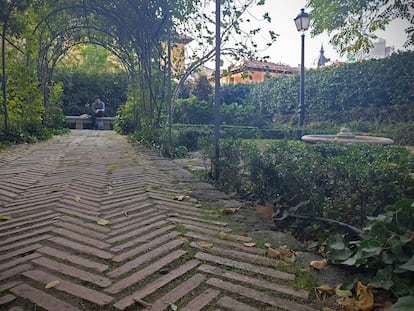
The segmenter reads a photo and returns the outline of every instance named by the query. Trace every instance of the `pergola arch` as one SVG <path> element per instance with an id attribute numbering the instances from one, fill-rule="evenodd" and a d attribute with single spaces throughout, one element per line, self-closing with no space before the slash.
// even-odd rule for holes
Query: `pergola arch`
<path id="1" fill-rule="evenodd" d="M 41 18 L 33 31 L 33 35 L 38 35 L 39 44 L 37 62 L 38 75 L 44 97 L 44 105 L 47 106 L 52 75 L 56 64 L 75 46 L 82 43 L 98 45 L 106 49 L 119 59 L 130 77 L 140 75 L 143 80 L 149 80 L 151 76 L 151 69 L 154 58 L 161 58 L 165 56 L 160 42 L 163 35 L 165 40 L 166 16 L 163 16 L 162 11 L 158 12 L 158 18 L 153 16 L 155 10 L 150 10 L 143 1 L 137 4 L 131 1 L 125 1 L 117 2 L 118 6 L 111 6 L 111 2 L 88 0 L 83 0 L 82 3 L 77 2 L 70 4 L 57 5 L 47 14 Z M 168 1 L 161 0 L 157 2 L 162 4 L 164 12 L 168 7 Z M 151 88 L 150 83 L 145 84 Z M 148 95 L 150 101 L 152 96 Z M 135 28 L 134 25 L 141 25 Z"/>

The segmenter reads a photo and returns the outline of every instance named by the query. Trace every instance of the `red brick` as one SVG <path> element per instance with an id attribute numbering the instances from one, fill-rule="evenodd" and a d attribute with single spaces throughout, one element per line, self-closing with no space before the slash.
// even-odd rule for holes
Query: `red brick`
<path id="1" fill-rule="evenodd" d="M 50 218 L 50 214 L 56 213 L 52 210 L 46 210 L 36 213 L 31 213 L 25 216 L 14 218 L 11 219 L 7 221 L 7 226 L 1 227 L 4 228 L 11 228 L 16 227 L 29 222 L 34 222 L 38 219 L 46 219 Z M 7 213 L 10 214 L 9 209 L 7 209 Z M 39 218 L 43 216 L 47 216 L 42 218 Z"/>
<path id="2" fill-rule="evenodd" d="M 40 257 L 41 255 L 37 253 L 33 253 L 22 257 L 18 257 L 12 260 L 10 260 L 0 265 L 0 271 L 5 270 L 25 262 L 32 260 L 32 259 Z"/>
<path id="3" fill-rule="evenodd" d="M 165 295 L 160 298 L 152 304 L 152 309 L 162 311 L 170 307 L 166 302 L 172 302 L 174 303 L 196 288 L 206 280 L 205 276 L 201 274 L 196 274 L 189 279 L 180 284 L 171 291 Z"/>
<path id="4" fill-rule="evenodd" d="M 5 291 L 22 283 L 21 281 L 9 281 L 11 282 L 1 284 L 0 287 L 0 292 L 4 292 Z"/>
<path id="5" fill-rule="evenodd" d="M 118 219 L 114 220 L 113 219 L 112 224 L 114 224 L 113 228 L 118 228 L 122 227 L 123 223 L 123 221 L 127 221 L 134 217 L 140 217 L 149 214 L 154 213 L 156 210 L 150 208 L 153 204 L 149 202 L 142 202 L 142 204 L 137 206 L 134 204 L 128 206 L 128 203 L 122 205 L 122 209 L 111 209 L 111 213 L 106 213 L 101 216 L 106 219 L 111 219 L 116 218 L 120 216 L 123 216 L 124 220 Z M 124 216 L 126 212 L 128 216 Z M 144 210 L 140 212 L 137 212 L 141 210 Z"/>
<path id="6" fill-rule="evenodd" d="M 97 285 L 101 287 L 106 287 L 111 284 L 111 280 L 108 279 L 99 275 L 96 275 L 80 269 L 58 262 L 49 259 L 44 257 L 40 257 L 31 261 L 36 264 L 44 267 L 48 269 L 86 281 Z"/>
<path id="7" fill-rule="evenodd" d="M 37 252 L 50 256 L 61 259 L 74 264 L 82 266 L 86 268 L 97 270 L 97 271 L 102 272 L 108 269 L 107 265 L 78 256 L 56 249 L 46 246 L 41 248 L 37 249 Z"/>
<path id="8" fill-rule="evenodd" d="M 215 298 L 219 296 L 220 292 L 216 290 L 209 288 L 201 294 L 199 295 L 188 303 L 185 307 L 181 308 L 180 307 L 180 311 L 199 311 L 203 309 L 205 307 L 211 304 L 211 303 Z M 239 310 L 243 310 L 241 309 L 236 309 Z"/>
<path id="9" fill-rule="evenodd" d="M 171 271 L 168 274 L 164 275 L 150 283 L 146 285 L 142 288 L 133 293 L 131 296 L 134 300 L 140 300 L 160 289 L 167 284 L 176 279 L 198 266 L 200 262 L 196 260 L 190 260 Z"/>
<path id="10" fill-rule="evenodd" d="M 269 267 L 277 267 L 279 261 L 272 258 L 265 257 L 253 254 L 249 254 L 244 252 L 234 251 L 235 250 L 220 248 L 222 247 L 213 246 L 208 250 L 216 255 L 222 255 L 222 257 L 230 257 L 252 263 L 252 264 L 268 266 Z M 191 247 L 199 249 L 204 251 L 206 250 L 201 247 L 195 242 L 191 242 L 190 245 Z"/>
<path id="11" fill-rule="evenodd" d="M 171 217 L 167 219 L 175 223 L 186 224 L 195 226 L 201 228 L 213 230 L 220 232 L 221 231 L 227 232 L 231 232 L 233 230 L 232 229 L 227 227 L 210 224 L 204 222 L 186 219 L 185 219 L 178 217 Z"/>
<path id="12" fill-rule="evenodd" d="M 170 226 L 165 226 L 161 228 L 144 235 L 141 236 L 137 238 L 113 247 L 110 250 L 114 252 L 118 252 L 126 248 L 128 248 L 139 245 L 153 242 L 153 239 L 158 236 L 176 227 L 173 225 L 168 225 Z M 115 256 L 114 259 L 112 260 L 115 260 Z M 173 236 L 174 237 L 177 235 Z"/>
<path id="13" fill-rule="evenodd" d="M 113 255 L 109 253 L 93 247 L 88 246 L 59 237 L 55 237 L 48 240 L 52 242 L 62 246 L 68 247 L 78 252 L 84 253 L 90 255 L 104 259 L 110 259 L 114 256 Z"/>
<path id="14" fill-rule="evenodd" d="M 166 253 L 170 252 L 174 249 L 183 244 L 184 244 L 184 240 L 174 240 L 170 242 L 165 244 L 153 250 L 138 257 L 133 260 L 127 262 L 123 265 L 107 273 L 107 276 L 114 278 L 121 276 L 121 275 L 130 271 L 138 267 L 144 263 L 153 260 L 158 257 Z"/>
<path id="15" fill-rule="evenodd" d="M 40 241 L 48 239 L 52 237 L 52 235 L 45 234 L 47 235 L 43 235 L 28 239 L 25 239 L 21 241 L 12 244 L 8 244 L 3 243 L 1 244 L 6 245 L 0 248 L 0 252 L 1 251 L 9 250 L 21 247 L 29 244 L 33 244 Z"/>
<path id="16" fill-rule="evenodd" d="M 7 295 L 0 296 L 0 306 L 7 304 L 11 302 L 17 298 L 15 296 L 10 294 L 5 294 Z"/>
<path id="17" fill-rule="evenodd" d="M 246 252 L 249 253 L 260 255 L 264 255 L 265 251 L 262 249 L 255 247 L 247 247 L 242 244 L 243 243 L 238 242 L 230 241 L 212 237 L 207 235 L 200 234 L 193 232 L 190 231 L 185 234 L 185 236 L 191 238 L 199 240 L 207 241 L 211 242 L 216 245 L 218 245 L 229 248 L 235 248 Z"/>
<path id="18" fill-rule="evenodd" d="M 23 264 L 7 270 L 0 273 L 0 281 L 2 281 L 20 274 L 21 273 L 28 270 L 32 268 L 33 267 L 29 264 Z"/>
<path id="19" fill-rule="evenodd" d="M 244 296 L 254 300 L 274 306 L 283 309 L 291 311 L 291 310 L 300 311 L 317 311 L 312 308 L 295 302 L 280 298 L 272 296 L 254 289 L 242 286 L 227 282 L 217 278 L 209 278 L 206 283 L 209 285 L 217 287 L 221 289 L 235 293 L 235 294 Z"/>
<path id="20" fill-rule="evenodd" d="M 99 232 L 97 232 L 94 230 L 87 229 L 83 227 L 73 224 L 66 222 L 59 222 L 55 224 L 66 229 L 77 233 L 97 239 L 104 240 L 107 238 L 107 235 Z"/>
<path id="21" fill-rule="evenodd" d="M 240 282 L 247 283 L 247 285 L 252 285 L 272 290 L 304 299 L 308 299 L 309 295 L 309 292 L 304 290 L 297 290 L 291 287 L 273 282 L 265 281 L 267 280 L 262 280 L 241 274 L 223 269 L 214 266 L 206 265 L 201 265 L 198 269 L 202 272 L 209 273 L 214 275 L 223 277 L 231 280 Z"/>
<path id="22" fill-rule="evenodd" d="M 82 227 L 88 228 L 94 231 L 100 232 L 103 233 L 108 233 L 112 230 L 110 228 L 102 226 L 97 224 L 96 219 L 94 219 L 92 223 L 88 222 L 84 222 L 80 219 L 78 218 L 65 215 L 60 217 L 60 220 L 65 221 L 72 223 L 74 223 Z"/>
<path id="23" fill-rule="evenodd" d="M 82 219 L 86 219 L 88 220 L 97 223 L 95 222 L 99 219 L 95 216 L 89 215 L 87 213 L 66 207 L 59 207 L 55 209 L 58 212 L 72 216 L 76 216 Z"/>
<path id="24" fill-rule="evenodd" d="M 30 226 L 22 226 L 17 229 L 13 230 L 6 230 L 5 233 L 1 233 L 0 236 L 1 240 L 2 238 L 7 236 L 19 234 L 22 232 L 27 232 L 33 229 L 39 228 L 40 227 L 44 227 L 52 224 L 58 221 L 59 220 L 55 220 L 51 219 L 53 220 L 42 221 L 44 222 L 38 222 Z M 53 215 L 57 215 L 59 214 L 55 214 Z M 53 218 L 53 216 L 50 217 Z M 50 219 L 49 216 L 48 219 Z"/>
<path id="25" fill-rule="evenodd" d="M 19 249 L 15 251 L 9 252 L 1 256 L 0 257 L 0 261 L 1 261 L 12 258 L 17 256 L 21 256 L 24 254 L 29 253 L 33 253 L 36 249 L 41 247 L 43 245 L 38 244 L 34 244 L 34 245 L 29 246 Z"/>
<path id="26" fill-rule="evenodd" d="M 40 270 L 31 270 L 23 273 L 24 276 L 29 278 L 44 285 L 48 284 L 52 281 L 58 280 L 60 283 L 53 288 L 59 291 L 65 292 L 74 296 L 87 300 L 100 306 L 103 306 L 108 304 L 114 300 L 114 298 L 107 295 L 80 285 L 75 284 L 62 279 L 53 275 Z"/>
<path id="27" fill-rule="evenodd" d="M 63 236 L 66 238 L 77 241 L 92 245 L 100 249 L 102 249 L 110 247 L 111 245 L 109 244 L 96 239 L 85 236 L 86 235 L 79 234 L 63 228 L 57 228 L 53 230 L 53 232 Z"/>
<path id="28" fill-rule="evenodd" d="M 25 284 L 22 284 L 18 286 L 11 289 L 11 292 L 18 296 L 29 300 L 36 305 L 49 311 L 80 311 L 80 310 L 67 303 L 60 300 L 52 296 L 30 286 Z"/>
<path id="29" fill-rule="evenodd" d="M 194 257 L 200 260 L 209 261 L 218 264 L 240 269 L 245 270 L 256 273 L 277 278 L 284 280 L 295 280 L 295 275 L 288 273 L 269 268 L 259 266 L 243 262 L 217 256 L 201 252 L 198 252 Z"/>
<path id="30" fill-rule="evenodd" d="M 53 227 L 46 227 L 38 230 L 34 230 L 24 234 L 21 234 L 14 236 L 2 241 L 2 245 L 4 245 L 20 240 L 26 239 L 30 237 L 48 232 L 53 229 L 51 228 Z M 3 248 L 0 248 L 0 251 L 3 251 Z M 10 248 L 5 248 L 8 249 Z"/>
<path id="31" fill-rule="evenodd" d="M 260 310 L 243 303 L 229 297 L 225 296 L 224 296 L 217 301 L 216 306 L 223 308 L 226 310 L 249 311 L 260 311 Z"/>
<path id="32" fill-rule="evenodd" d="M 118 293 L 124 289 L 129 287 L 138 282 L 159 271 L 160 269 L 173 262 L 188 252 L 181 250 L 177 250 L 151 264 L 143 269 L 138 271 L 119 281 L 106 289 L 105 291 L 111 294 Z"/>
<path id="33" fill-rule="evenodd" d="M 212 237 L 218 236 L 221 230 L 219 231 L 207 229 L 205 229 L 201 227 L 193 225 L 184 224 L 183 226 L 187 229 L 189 230 L 203 233 L 207 235 L 214 236 Z M 252 240 L 253 239 L 249 237 L 245 237 L 238 235 L 231 234 L 227 233 L 227 237 L 231 240 L 235 240 L 243 242 L 251 242 Z"/>
<path id="34" fill-rule="evenodd" d="M 134 232 L 138 232 L 138 234 L 147 227 L 152 226 L 156 226 L 159 224 L 161 225 L 166 223 L 165 219 L 166 215 L 160 214 L 155 216 L 150 215 L 150 217 L 144 217 L 143 219 L 137 218 L 135 222 L 127 226 L 123 226 L 120 228 L 116 230 L 112 230 L 109 235 L 112 236 L 120 236 L 126 238 L 135 235 Z"/>

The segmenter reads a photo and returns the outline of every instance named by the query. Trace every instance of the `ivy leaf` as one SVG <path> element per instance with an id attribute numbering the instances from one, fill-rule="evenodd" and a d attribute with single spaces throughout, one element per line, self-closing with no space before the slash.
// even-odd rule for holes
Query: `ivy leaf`
<path id="1" fill-rule="evenodd" d="M 410 271 L 413 271 L 414 273 L 414 255 L 413 255 L 410 260 L 408 260 L 405 264 L 401 265 L 400 266 L 399 268 Z"/>
<path id="2" fill-rule="evenodd" d="M 412 296 L 407 296 L 403 297 L 400 297 L 398 300 L 388 311 L 407 311 L 414 310 L 414 297 Z"/>
<path id="3" fill-rule="evenodd" d="M 392 266 L 387 266 L 386 268 L 379 270 L 378 271 L 376 275 L 371 281 L 369 285 L 376 288 L 382 288 L 386 290 L 388 290 L 395 284 L 392 280 L 392 276 L 393 270 Z"/>
<path id="4" fill-rule="evenodd" d="M 337 250 L 341 250 L 345 249 L 345 244 L 342 236 L 338 235 L 334 235 L 327 243 L 327 245 L 330 249 Z"/>

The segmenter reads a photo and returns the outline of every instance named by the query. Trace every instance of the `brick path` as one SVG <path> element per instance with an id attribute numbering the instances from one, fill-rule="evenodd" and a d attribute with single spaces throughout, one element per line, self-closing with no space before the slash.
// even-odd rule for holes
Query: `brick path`
<path id="1" fill-rule="evenodd" d="M 215 208 L 210 210 L 192 198 L 188 189 L 195 188 L 205 195 L 216 190 L 209 185 L 200 182 L 170 161 L 160 158 L 149 152 L 137 151 L 120 136 L 108 131 L 72 131 L 72 133 L 49 141 L 4 151 L 0 155 L 0 215 L 12 217 L 0 223 L 0 310 L 145 310 L 173 310 L 176 305 L 179 310 L 235 310 L 239 311 L 260 310 L 316 310 L 308 306 L 309 292 L 294 289 L 289 285 L 296 275 L 277 270 L 277 260 L 265 256 L 265 250 L 257 247 L 245 247 L 242 242 L 250 242 L 250 238 L 234 235 Z M 45 285 L 57 279 L 61 283 L 46 290 Z M 98 219 L 110 220 L 110 224 L 104 226 L 96 224 Z M 189 195 L 184 201 L 173 200 L 175 195 Z M 219 232 L 226 232 L 227 238 L 220 238 Z"/>

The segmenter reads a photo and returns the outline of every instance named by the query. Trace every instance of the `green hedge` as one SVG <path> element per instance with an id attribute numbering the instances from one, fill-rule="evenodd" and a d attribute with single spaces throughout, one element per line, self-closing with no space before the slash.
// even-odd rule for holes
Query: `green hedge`
<path id="1" fill-rule="evenodd" d="M 128 85 L 127 77 L 125 73 L 114 73 L 110 72 L 100 73 L 93 73 L 82 70 L 76 70 L 72 71 L 68 69 L 61 69 L 56 71 L 54 78 L 55 81 L 63 83 L 64 90 L 63 107 L 63 111 L 65 115 L 80 115 L 85 113 L 90 114 L 92 109 L 84 104 L 92 104 L 94 96 L 100 96 L 102 101 L 106 104 L 105 116 L 115 116 L 118 108 L 126 102 L 126 93 Z"/>
<path id="2" fill-rule="evenodd" d="M 364 61 L 351 64 L 346 64 L 336 67 L 329 67 L 316 70 L 310 70 L 306 71 L 305 95 L 308 119 L 315 120 L 330 120 L 340 122 L 345 122 L 357 120 L 374 120 L 403 122 L 413 120 L 414 112 L 412 105 L 414 101 L 414 81 L 412 77 L 414 73 L 414 52 L 410 51 L 393 55 L 385 59 Z M 299 75 L 285 77 L 277 77 L 256 85 L 249 91 L 249 99 L 246 104 L 258 102 L 267 109 L 269 113 L 277 115 L 295 114 L 298 102 Z"/>
<path id="3" fill-rule="evenodd" d="M 414 180 L 412 174 L 414 170 L 414 158 L 406 148 L 394 146 L 350 145 L 333 143 L 310 145 L 297 141 L 277 141 L 264 150 L 260 149 L 252 144 L 245 144 L 240 141 L 228 140 L 222 143 L 221 185 L 229 191 L 244 191 L 253 193 L 257 198 L 274 203 L 278 206 L 291 212 L 297 214 L 326 217 L 345 222 L 361 228 L 365 223 L 367 216 L 374 216 L 383 211 L 384 207 L 403 197 L 414 197 Z"/>

